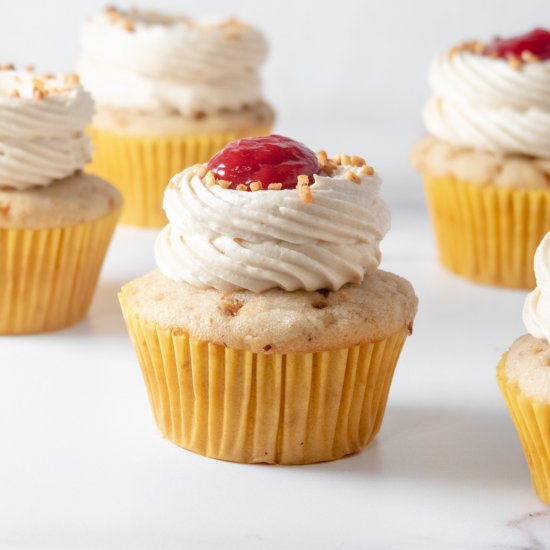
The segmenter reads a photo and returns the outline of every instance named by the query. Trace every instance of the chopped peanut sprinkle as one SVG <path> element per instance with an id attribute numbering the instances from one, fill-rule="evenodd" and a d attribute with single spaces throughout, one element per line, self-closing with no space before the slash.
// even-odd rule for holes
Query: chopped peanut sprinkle
<path id="1" fill-rule="evenodd" d="M 373 167 L 365 164 L 365 165 L 362 166 L 360 172 L 363 175 L 373 175 L 375 172 Z"/>
<path id="2" fill-rule="evenodd" d="M 205 177 L 208 171 L 208 169 L 206 165 L 199 165 L 197 169 L 196 174 L 201 179 Z"/>
<path id="3" fill-rule="evenodd" d="M 515 56 L 508 56 L 507 60 L 509 64 L 513 69 L 518 70 L 522 68 L 523 67 L 523 63 L 521 59 Z"/>
<path id="4" fill-rule="evenodd" d="M 361 183 L 361 180 L 359 176 L 354 172 L 350 170 L 351 171 L 346 172 L 345 177 L 348 180 L 356 184 L 357 184 Z"/>
<path id="5" fill-rule="evenodd" d="M 210 187 L 216 184 L 216 179 L 214 174 L 210 169 L 206 174 L 204 178 L 207 185 Z"/>
<path id="6" fill-rule="evenodd" d="M 309 176 L 305 175 L 298 176 L 297 189 L 301 200 L 305 203 L 309 203 L 313 202 L 313 196 L 310 189 L 309 184 Z"/>
<path id="7" fill-rule="evenodd" d="M 367 165 L 365 159 L 359 156 L 342 154 L 335 155 L 329 158 L 324 150 L 317 152 L 317 156 L 320 167 L 320 171 L 330 177 L 339 166 L 352 166 L 362 168 L 359 172 L 362 175 L 374 175 L 374 170 L 371 166 Z M 354 180 L 354 176 L 347 176 L 346 174 L 347 179 Z"/>
<path id="8" fill-rule="evenodd" d="M 258 191 L 263 189 L 263 185 L 262 182 L 258 181 L 254 181 L 256 182 L 251 182 L 249 186 L 251 191 Z"/>
<path id="9" fill-rule="evenodd" d="M 487 45 L 483 41 L 473 40 L 471 41 L 466 41 L 450 49 L 449 54 L 451 57 L 460 52 L 468 52 L 480 55 L 484 54 L 491 58 L 495 59 L 499 57 L 498 53 L 495 51 L 491 51 L 485 54 L 484 51 Z M 540 62 L 540 58 L 529 51 L 523 51 L 520 58 L 514 55 L 508 55 L 505 59 L 512 68 L 516 70 L 521 70 L 525 64 Z"/>

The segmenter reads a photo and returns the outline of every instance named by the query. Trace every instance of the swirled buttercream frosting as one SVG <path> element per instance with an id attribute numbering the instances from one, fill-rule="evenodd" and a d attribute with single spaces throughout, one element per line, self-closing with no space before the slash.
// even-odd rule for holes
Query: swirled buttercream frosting
<path id="1" fill-rule="evenodd" d="M 55 180 L 65 178 L 83 167 L 90 158 L 91 146 L 88 137 L 84 135 L 84 127 L 91 119 L 93 112 L 93 103 L 89 94 L 83 89 L 75 75 L 36 75 L 30 71 L 15 71 L 10 67 L 0 71 L 0 187 L 20 189 L 47 185 Z"/>
<path id="2" fill-rule="evenodd" d="M 174 113 L 186 116 L 202 116 L 227 110 L 236 111 L 261 101 L 259 69 L 267 54 L 267 44 L 262 35 L 249 25 L 233 19 L 217 22 L 192 20 L 182 16 L 171 16 L 136 10 L 125 11 L 109 8 L 88 19 L 81 32 L 82 54 L 77 67 L 84 83 L 100 106 L 163 115 Z"/>
<path id="3" fill-rule="evenodd" d="M 537 283 L 537 287 L 529 294 L 525 302 L 523 312 L 523 320 L 527 330 L 533 337 L 546 340 L 550 344 L 550 233 L 548 233 L 541 242 L 535 254 L 534 261 L 535 274 Z"/>
<path id="4" fill-rule="evenodd" d="M 310 291 L 324 288 L 336 290 L 348 283 L 359 283 L 368 274 L 377 270 L 380 260 L 379 243 L 390 227 L 389 210 L 379 196 L 380 180 L 370 167 L 338 163 L 324 171 L 322 163 L 319 173 L 312 175 L 313 183 L 309 184 L 307 175 L 298 177 L 297 188 L 289 189 L 273 183 L 263 190 L 260 181 L 236 190 L 229 187 L 230 182 L 217 182 L 213 173 L 205 165 L 188 168 L 172 179 L 165 192 L 164 206 L 169 222 L 159 235 L 155 247 L 156 261 L 161 272 L 172 280 L 183 281 L 200 288 L 213 287 L 222 291 L 242 289 L 258 292 L 277 287 L 289 291 L 303 289 Z"/>
<path id="5" fill-rule="evenodd" d="M 550 158 L 550 59 L 540 59 L 525 49 L 521 58 L 512 55 L 500 56 L 480 43 L 468 43 L 470 47 L 458 47 L 438 57 L 431 66 L 429 80 L 433 95 L 424 107 L 424 121 L 429 132 L 437 138 L 450 144 L 487 151 L 497 154 L 520 154 L 545 158 Z"/>

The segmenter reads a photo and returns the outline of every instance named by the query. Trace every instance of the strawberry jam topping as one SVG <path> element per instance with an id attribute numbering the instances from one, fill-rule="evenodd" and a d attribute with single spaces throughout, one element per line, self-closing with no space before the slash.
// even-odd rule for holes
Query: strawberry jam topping
<path id="1" fill-rule="evenodd" d="M 228 187 L 235 189 L 239 184 L 249 185 L 254 182 L 261 182 L 265 190 L 270 183 L 281 183 L 283 189 L 293 189 L 297 187 L 297 180 L 299 175 L 308 175 L 311 184 L 314 176 L 320 169 L 318 159 L 314 152 L 301 143 L 286 137 L 278 135 L 266 136 L 240 139 L 232 142 L 212 157 L 208 164 L 208 168 L 213 171 L 217 179 L 232 182 Z"/>
<path id="2" fill-rule="evenodd" d="M 550 59 L 550 31 L 542 28 L 537 28 L 532 31 L 523 35 L 505 39 L 496 38 L 484 48 L 483 53 L 485 55 L 507 59 L 513 57 L 520 59 L 526 54 L 534 57 L 539 60 L 543 60 Z"/>

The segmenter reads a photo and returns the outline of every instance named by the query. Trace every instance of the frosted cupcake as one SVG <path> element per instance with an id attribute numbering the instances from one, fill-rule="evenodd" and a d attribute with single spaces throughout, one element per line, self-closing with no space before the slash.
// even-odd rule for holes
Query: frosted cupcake
<path id="1" fill-rule="evenodd" d="M 514 342 L 507 354 L 504 355 L 497 369 L 497 379 L 517 429 L 531 474 L 532 481 L 538 495 L 545 502 L 550 504 L 550 232 L 540 244 L 535 255 L 535 269 L 537 288 L 530 293 L 525 302 L 523 317 L 528 333 Z"/>
<path id="2" fill-rule="evenodd" d="M 170 223 L 159 233 L 155 252 L 159 269 L 125 285 L 120 294 L 122 308 L 143 372 L 158 427 L 169 440 L 185 448 L 213 458 L 248 463 L 302 464 L 336 459 L 361 449 L 375 436 L 380 427 L 396 362 L 407 335 L 411 332 L 418 301 L 408 281 L 378 269 L 380 258 L 379 244 L 389 227 L 389 210 L 379 197 L 380 179 L 361 158 L 342 155 L 329 160 L 323 151 L 317 156 L 300 143 L 280 136 L 242 139 L 228 145 L 207 164 L 194 166 L 171 178 L 163 202 Z"/>
<path id="3" fill-rule="evenodd" d="M 133 10 L 126 11 L 109 8 L 89 19 L 82 28 L 81 38 L 83 49 L 78 68 L 84 84 L 98 105 L 91 132 L 96 150 L 89 170 L 113 182 L 123 193 L 126 199 L 121 221 L 133 225 L 162 227 L 167 223 L 162 208 L 162 198 L 166 182 L 176 173 L 193 164 L 206 161 L 225 144 L 239 137 L 269 133 L 273 120 L 273 112 L 262 98 L 259 70 L 266 56 L 267 46 L 262 34 L 245 23 L 232 19 L 219 22 L 195 21 L 185 17 Z"/>
<path id="4" fill-rule="evenodd" d="M 434 94 L 424 109 L 424 120 L 430 135 L 418 143 L 413 152 L 413 162 L 422 174 L 442 264 L 452 272 L 478 282 L 513 288 L 533 288 L 535 282 L 532 264 L 532 257 L 539 242 L 550 227 L 550 31 L 537 29 L 528 34 L 504 40 L 496 39 L 489 43 L 469 42 L 452 49 L 435 60 L 430 72 L 430 83 Z"/>
<path id="5" fill-rule="evenodd" d="M 96 176 L 82 174 L 80 170 L 90 157 L 90 139 L 82 133 L 93 112 L 93 103 L 74 75 L 36 75 L 29 71 L 16 72 L 10 64 L 0 71 L 0 334 L 18 334 L 50 331 L 68 326 L 80 320 L 88 310 L 104 257 L 120 212 L 121 198 L 117 190 Z"/>

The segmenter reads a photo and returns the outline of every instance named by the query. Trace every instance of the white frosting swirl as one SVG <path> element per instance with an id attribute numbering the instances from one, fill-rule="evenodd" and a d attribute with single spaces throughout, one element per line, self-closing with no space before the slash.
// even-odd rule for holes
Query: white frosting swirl
<path id="1" fill-rule="evenodd" d="M 261 89 L 258 71 L 266 56 L 267 46 L 263 36 L 253 28 L 234 20 L 218 23 L 191 21 L 182 17 L 168 16 L 132 10 L 127 12 L 102 12 L 89 19 L 82 29 L 81 38 L 83 53 L 79 62 L 79 72 L 85 85 L 99 105 L 117 109 L 126 109 L 155 114 L 179 113 L 185 115 L 208 114 L 225 110 L 238 110 L 261 101 Z M 125 29 L 130 24 L 131 31 Z"/>
<path id="2" fill-rule="evenodd" d="M 65 178 L 84 166 L 90 159 L 91 146 L 88 138 L 83 132 L 85 126 L 90 120 L 93 114 L 93 103 L 89 94 L 72 77 L 47 75 L 38 77 L 27 71 L 19 72 L 4 69 L 0 74 L 0 187 L 23 189 L 34 186 L 45 186 L 57 179 Z"/>
<path id="3" fill-rule="evenodd" d="M 163 274 L 173 280 L 186 282 L 200 288 L 212 287 L 224 291 L 243 289 L 258 292 L 277 287 L 290 291 L 301 289 L 311 291 L 323 288 L 337 290 L 347 283 L 360 283 L 366 274 L 376 271 L 380 260 L 379 243 L 389 229 L 390 221 L 389 210 L 379 196 L 380 181 L 376 175 L 370 176 L 360 175 L 360 168 L 339 167 L 332 177 L 315 175 L 315 182 L 311 187 L 313 203 L 304 203 L 296 190 L 266 190 L 251 192 L 224 189 L 217 185 L 209 187 L 190 167 L 174 177 L 165 192 L 164 207 L 170 223 L 160 233 L 155 246 L 156 261 Z M 348 181 L 343 174 L 352 169 L 362 180 L 358 184 Z"/>
<path id="4" fill-rule="evenodd" d="M 534 258 L 535 274 L 537 283 L 537 287 L 529 294 L 525 302 L 523 312 L 523 320 L 528 332 L 535 338 L 544 339 L 550 344 L 550 232 L 543 239 L 538 247 Z"/>
<path id="5" fill-rule="evenodd" d="M 433 93 L 424 110 L 424 120 L 429 132 L 439 139 L 454 145 L 489 151 L 498 154 L 522 154 L 550 159 L 550 60 L 534 63 L 525 64 L 519 69 L 514 69 L 506 60 L 480 55 L 465 50 L 442 55 L 435 60 L 430 71 L 430 83 Z"/>

